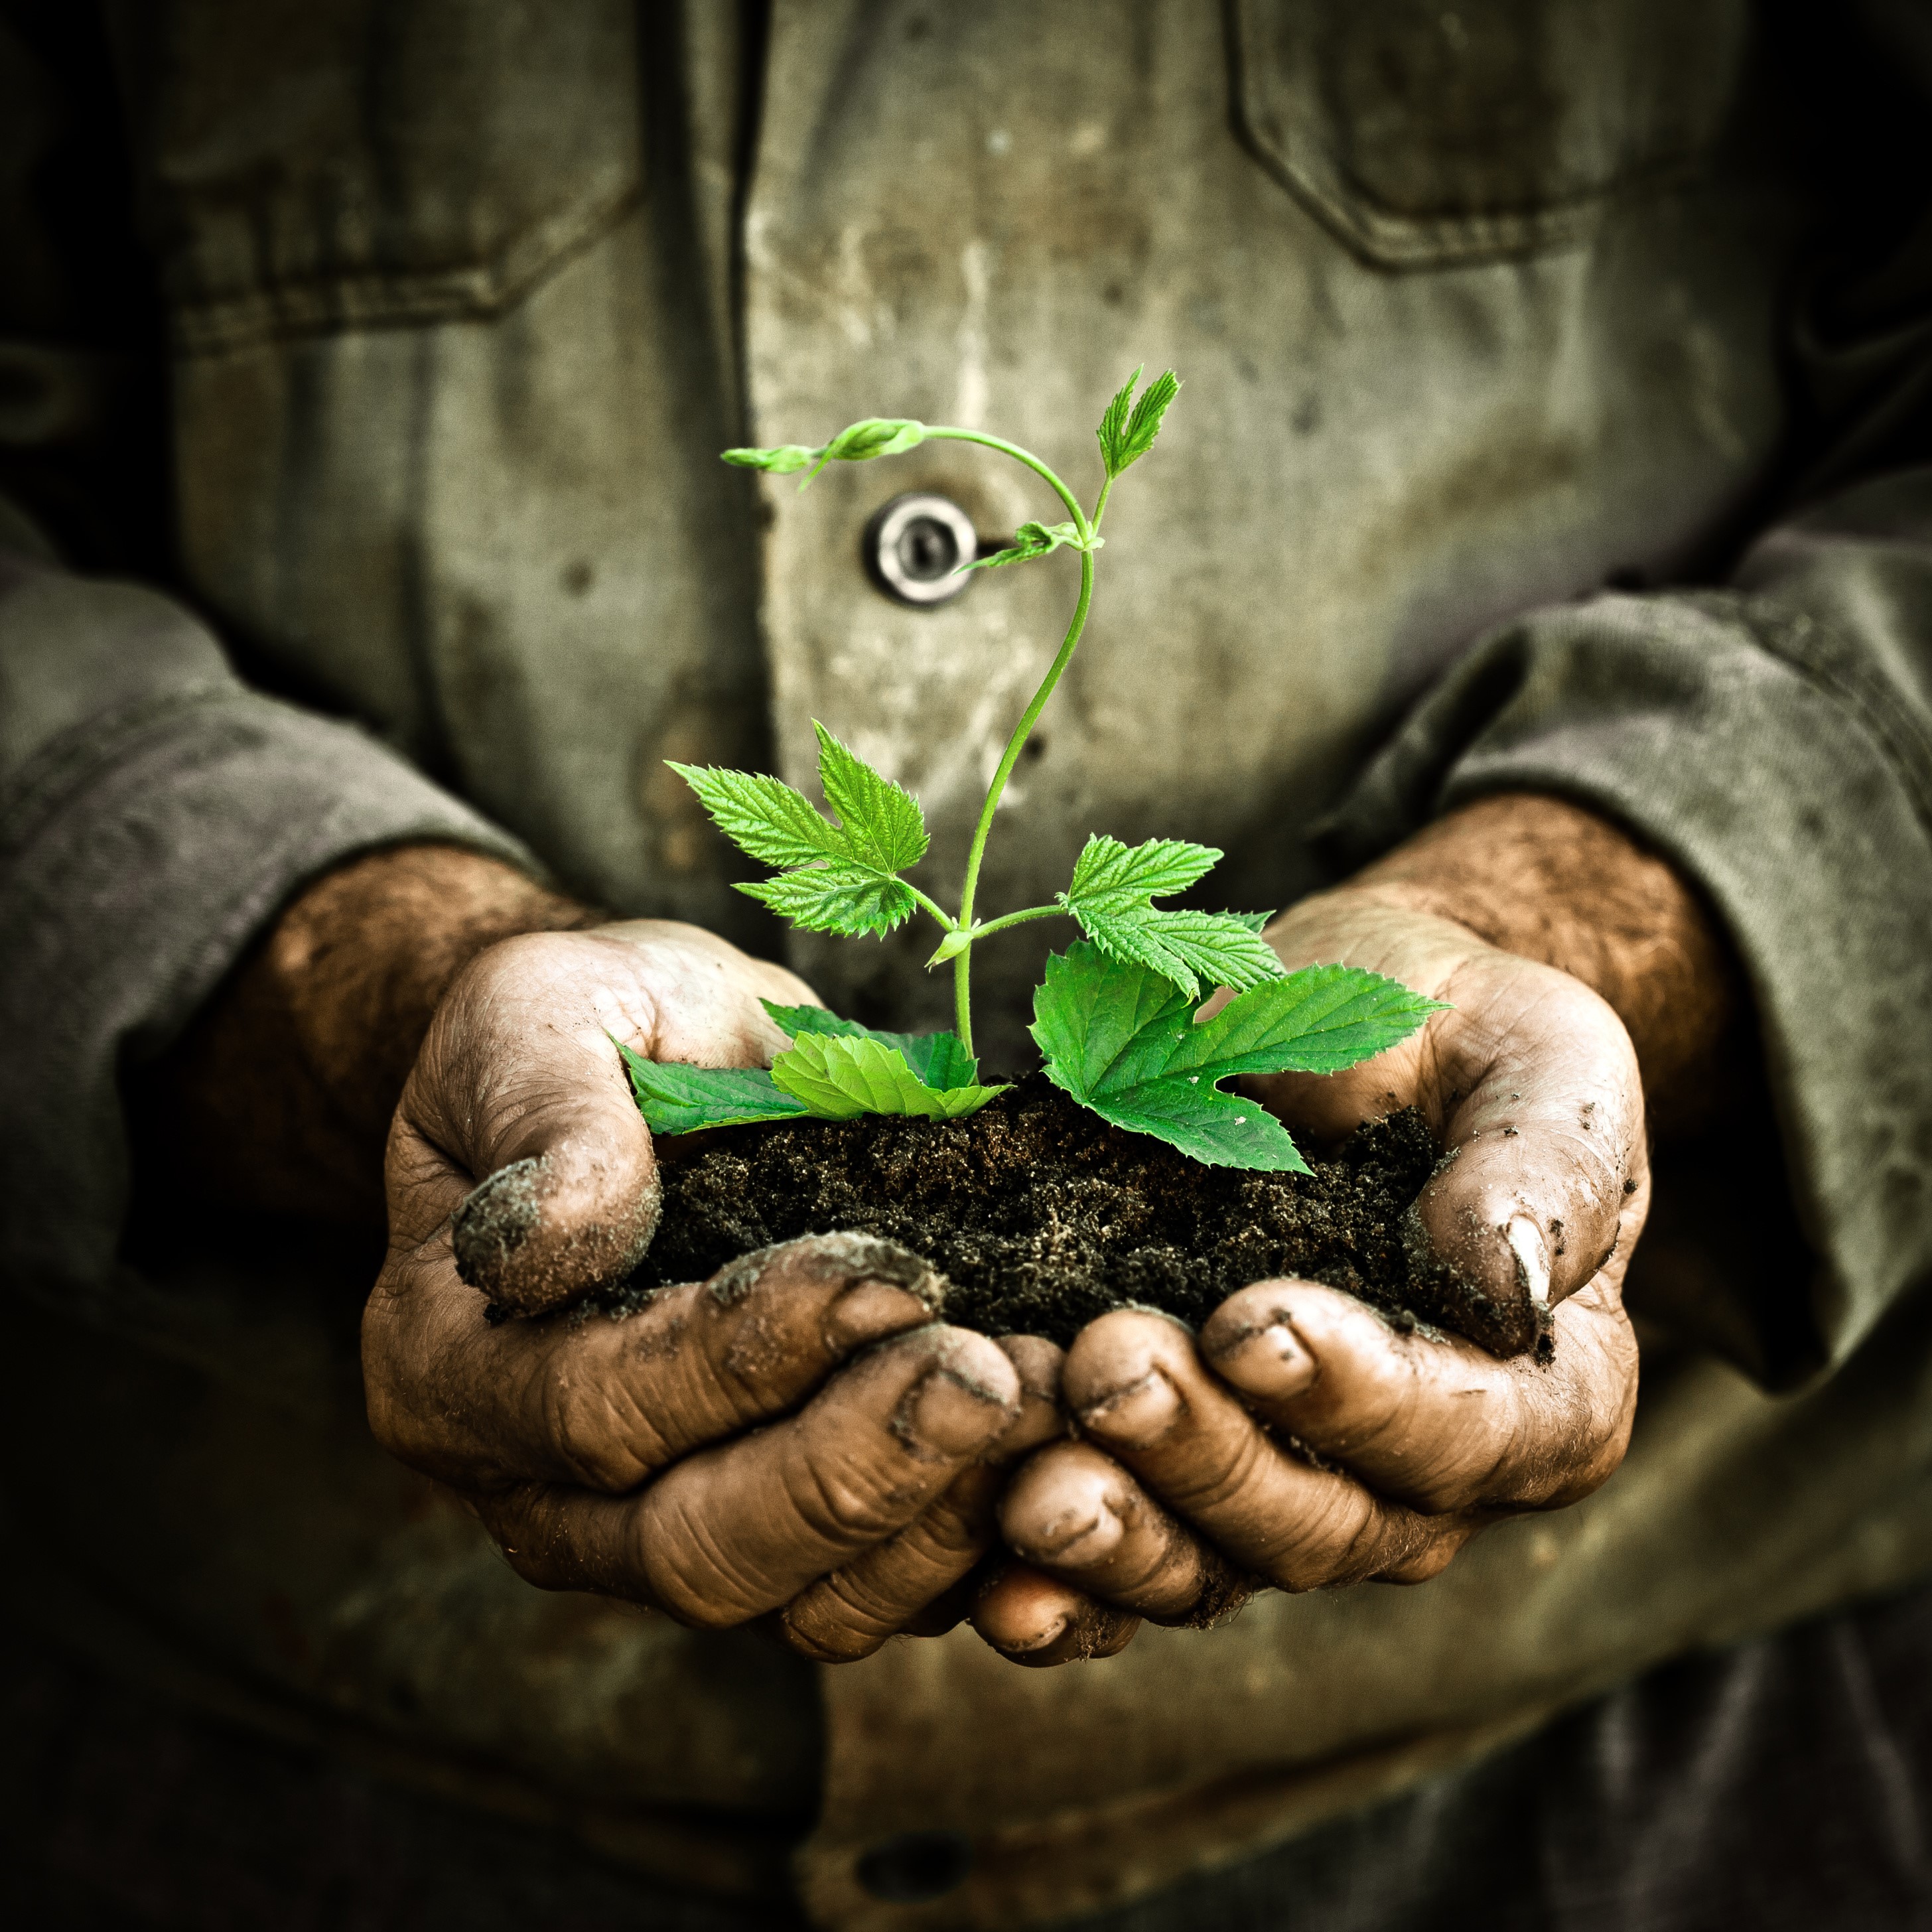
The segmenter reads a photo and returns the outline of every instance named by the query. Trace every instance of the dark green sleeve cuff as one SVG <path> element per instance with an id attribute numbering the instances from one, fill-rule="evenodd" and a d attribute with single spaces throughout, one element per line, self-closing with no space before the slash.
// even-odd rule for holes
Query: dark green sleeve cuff
<path id="1" fill-rule="evenodd" d="M 1726 925 L 1752 988 L 1786 1169 L 1746 1178 L 1768 1198 L 1787 1184 L 1810 1256 L 1807 1295 L 1819 1362 L 1842 1360 L 1900 1295 L 1932 1275 L 1932 727 L 1925 704 L 1932 665 L 1932 481 L 1901 477 L 1870 487 L 1770 537 L 1747 560 L 1736 590 L 1684 596 L 1607 596 L 1520 619 L 1484 641 L 1418 708 L 1337 814 L 1330 836 L 1336 856 L 1357 863 L 1442 812 L 1485 793 L 1528 791 L 1567 796 L 1626 824 L 1700 884 Z M 1762 1285 L 1740 1279 L 1731 1291 L 1749 1307 Z"/>
<path id="2" fill-rule="evenodd" d="M 253 693 L 237 681 L 207 630 L 164 598 L 131 586 L 83 580 L 0 556 L 0 1256 L 13 1284 L 77 1306 L 105 1304 L 128 1194 L 128 1160 L 118 1086 L 121 1066 L 154 1055 L 176 1036 L 251 939 L 303 883 L 358 850 L 418 840 L 459 843 L 531 867 L 523 848 L 362 732 Z"/>

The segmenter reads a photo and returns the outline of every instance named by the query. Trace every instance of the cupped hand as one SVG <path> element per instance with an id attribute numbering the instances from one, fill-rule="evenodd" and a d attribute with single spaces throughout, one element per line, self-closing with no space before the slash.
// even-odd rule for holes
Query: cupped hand
<path id="1" fill-rule="evenodd" d="M 526 934 L 483 952 L 458 975 L 437 1010 L 396 1113 L 387 1151 L 389 1253 L 364 1315 L 362 1351 L 371 1424 L 388 1450 L 462 1493 L 524 1576 L 548 1587 L 591 1589 L 650 1604 L 692 1624 L 724 1627 L 764 1617 L 782 1638 L 814 1657 L 859 1656 L 944 1602 L 992 1542 L 997 1462 L 1058 1426 L 1052 1400 L 1058 1353 L 1045 1344 L 999 1343 L 939 1322 L 940 1288 L 925 1264 L 889 1244 L 850 1234 L 813 1237 L 741 1259 L 706 1282 L 660 1289 L 627 1313 L 570 1309 L 588 1290 L 617 1281 L 642 1257 L 658 1200 L 651 1138 L 626 1088 L 611 1037 L 652 1057 L 712 1065 L 761 1064 L 783 1042 L 758 1002 L 809 1003 L 802 982 L 691 927 L 635 921 L 586 932 Z"/>
<path id="2" fill-rule="evenodd" d="M 1019 1470 L 1000 1504 L 1004 1535 L 1024 1562 L 1006 1602 L 998 1585 L 975 1619 L 997 1645 L 1043 1576 L 1130 1615 L 1172 1624 L 1209 1621 L 1257 1583 L 1299 1590 L 1371 1579 L 1413 1583 L 1436 1574 L 1480 1527 L 1508 1514 L 1557 1508 L 1584 1496 L 1615 1470 L 1627 1447 L 1637 1390 L 1637 1352 L 1620 1288 L 1650 1197 L 1642 1090 L 1632 1044 L 1614 1012 L 1577 979 L 1486 944 L 1465 927 L 1360 887 L 1304 902 L 1269 930 L 1286 966 L 1336 959 L 1380 970 L 1450 1004 L 1411 1041 L 1343 1075 L 1259 1079 L 1253 1090 L 1304 1136 L 1330 1139 L 1402 1105 L 1420 1108 L 1448 1154 L 1415 1208 L 1432 1248 L 1543 1345 L 1503 1360 L 1457 1336 L 1396 1328 L 1348 1294 L 1310 1281 L 1264 1281 L 1231 1296 L 1196 1336 L 1160 1316 L 1122 1310 L 1090 1324 L 1068 1352 L 1062 1389 L 1081 1437 L 1044 1448 Z"/>

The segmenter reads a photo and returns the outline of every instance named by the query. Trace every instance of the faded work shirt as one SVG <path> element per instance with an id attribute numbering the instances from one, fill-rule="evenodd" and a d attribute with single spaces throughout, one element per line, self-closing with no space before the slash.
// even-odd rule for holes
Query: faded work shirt
<path id="1" fill-rule="evenodd" d="M 1932 1568 L 1932 507 L 1928 22 L 1918 7 L 1780 0 L 1235 0 L 1229 5 L 776 0 L 771 4 L 205 0 L 0 7 L 0 454 L 10 496 L 0 580 L 0 1246 L 12 1294 L 9 1545 L 24 1606 L 216 1703 L 514 1810 L 563 1818 L 606 1850 L 700 1884 L 768 1885 L 805 1820 L 797 1882 L 827 1925 L 1004 1926 L 1135 1895 L 1464 1758 L 1653 1662 Z M 963 1631 L 832 1672 L 620 1606 L 524 1586 L 470 1520 L 369 1442 L 353 1352 L 363 1262 L 304 1230 L 222 1234 L 133 1266 L 118 1075 L 162 1050 L 292 891 L 352 852 L 426 838 L 504 854 L 621 912 L 682 916 L 765 944 L 720 842 L 662 760 L 763 765 L 808 784 L 814 716 L 922 796 L 946 877 L 995 754 L 1053 646 L 1067 587 L 1058 565 L 993 574 L 938 610 L 896 606 L 861 568 L 861 532 L 886 496 L 938 490 L 990 538 L 1052 508 L 1019 472 L 954 446 L 829 472 L 805 496 L 720 466 L 728 443 L 817 440 L 872 413 L 989 428 L 1088 477 L 1100 405 L 1137 363 L 1186 379 L 1160 448 L 1120 492 L 1089 638 L 995 829 L 985 902 L 1036 902 L 1092 831 L 1222 846 L 1216 903 L 1274 907 L 1450 806 L 1497 789 L 1561 793 L 1627 824 L 1698 884 L 1726 925 L 1754 998 L 1764 1098 L 1742 1137 L 1659 1150 L 1658 1216 L 1630 1279 L 1645 1344 L 1642 1408 L 1626 1467 L 1582 1505 L 1498 1528 L 1426 1587 L 1266 1598 L 1212 1632 L 1148 1631 L 1119 1660 L 1049 1673 L 1013 1670 Z M 946 992 L 898 940 L 795 948 L 832 1005 L 900 1026 L 943 1018 Z M 866 1891 L 868 1848 L 929 1828 L 964 1834 L 970 1868 L 945 1899 L 914 1907 Z M 1011 1055 L 1040 960 L 1027 928 L 985 964 L 989 1041 Z"/>

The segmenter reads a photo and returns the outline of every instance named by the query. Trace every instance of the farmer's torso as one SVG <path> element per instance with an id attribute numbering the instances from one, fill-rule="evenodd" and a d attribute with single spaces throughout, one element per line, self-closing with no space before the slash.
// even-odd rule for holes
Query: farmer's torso
<path id="1" fill-rule="evenodd" d="M 1118 494 L 1090 640 L 1003 815 L 982 900 L 988 910 L 1050 894 L 1088 832 L 1183 834 L 1227 848 L 1215 902 L 1273 907 L 1306 884 L 1298 835 L 1420 682 L 1492 619 L 1628 574 L 1668 574 L 1720 538 L 1762 476 L 1781 433 L 1774 305 L 1790 255 L 1792 201 L 1771 182 L 1742 0 L 1474 0 L 1453 11 L 1403 0 L 1253 0 L 1235 8 L 779 4 L 755 43 L 709 5 L 646 27 L 624 0 L 554 9 L 336 4 L 284 18 L 204 0 L 161 16 L 141 156 L 175 335 L 178 477 L 186 564 L 196 590 L 293 682 L 362 716 L 528 839 L 572 884 L 607 902 L 752 932 L 746 904 L 720 886 L 733 861 L 661 761 L 766 762 L 807 776 L 815 716 L 920 794 L 938 832 L 928 875 L 944 890 L 992 760 L 1064 622 L 1071 563 L 1002 574 L 937 612 L 898 608 L 867 580 L 860 542 L 872 511 L 900 490 L 938 488 L 992 536 L 1054 507 L 1036 485 L 985 453 L 940 448 L 766 492 L 716 462 L 728 442 L 819 440 L 854 417 L 884 412 L 992 428 L 1035 446 L 1090 496 L 1100 404 L 1135 364 L 1173 364 L 1187 385 L 1160 451 Z M 810 947 L 800 961 L 833 1002 L 920 1019 L 945 1010 L 916 934 L 899 944 Z M 988 952 L 986 994 L 1011 1016 L 1036 974 L 1032 933 Z"/>

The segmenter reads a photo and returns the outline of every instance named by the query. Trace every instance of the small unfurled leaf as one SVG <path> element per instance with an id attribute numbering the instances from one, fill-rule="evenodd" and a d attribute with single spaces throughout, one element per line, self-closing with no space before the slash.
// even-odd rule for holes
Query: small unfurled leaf
<path id="1" fill-rule="evenodd" d="M 1083 538 L 1076 524 L 1070 520 L 1050 526 L 1034 520 L 1022 524 L 1016 532 L 1012 545 L 958 567 L 961 571 L 1004 567 L 1050 554 L 1060 547 L 1070 547 L 1077 550 L 1094 551 L 1104 547 L 1105 539 L 1094 535 Z"/>
<path id="2" fill-rule="evenodd" d="M 790 474 L 806 468 L 818 459 L 821 452 L 799 446 L 784 446 L 770 448 L 736 448 L 722 452 L 722 460 L 728 464 L 754 469 L 774 474 Z"/>
<path id="3" fill-rule="evenodd" d="M 918 446 L 925 440 L 925 425 L 913 419 L 866 418 L 848 426 L 814 454 L 815 464 L 800 486 L 802 490 L 831 460 L 859 461 L 898 454 Z"/>
<path id="4" fill-rule="evenodd" d="M 913 914 L 917 905 L 910 889 L 902 881 L 842 858 L 818 866 L 783 872 L 767 880 L 738 883 L 736 889 L 805 929 L 847 936 L 869 934 L 881 936 L 894 930 Z"/>
<path id="5" fill-rule="evenodd" d="M 710 767 L 696 767 L 667 760 L 668 765 L 690 785 L 718 827 L 741 849 L 767 864 L 784 867 L 814 863 L 847 850 L 838 831 L 800 793 L 771 776 Z"/>
<path id="6" fill-rule="evenodd" d="M 844 856 L 886 874 L 899 873 L 916 863 L 925 854 L 929 843 L 920 806 L 910 794 L 870 767 L 814 719 L 813 722 L 820 748 L 819 772 L 826 798 L 843 824 Z"/>
<path id="7" fill-rule="evenodd" d="M 1045 981 L 1036 994 L 1033 1036 L 1046 1057 L 1047 1076 L 1076 1100 L 1126 1130 L 1151 1134 L 1207 1164 L 1275 1172 L 1306 1171 L 1288 1132 L 1255 1101 L 1219 1090 L 1218 1082 L 1239 1072 L 1339 1071 L 1408 1038 L 1440 1005 L 1384 976 L 1343 965 L 1308 968 L 1241 993 L 1211 1020 L 1197 1024 L 1191 1017 L 1195 1001 L 1156 970 L 1109 957 L 1094 944 L 1078 944 L 1048 960 Z"/>
<path id="8" fill-rule="evenodd" d="M 976 921 L 970 927 L 956 927 L 947 932 L 933 953 L 925 963 L 928 970 L 952 960 L 975 943 L 981 929 L 980 923 Z"/>
<path id="9" fill-rule="evenodd" d="M 870 1114 L 954 1120 L 973 1113 L 1006 1089 L 1003 1087 L 963 1086 L 941 1090 L 928 1085 L 912 1070 L 902 1052 L 876 1038 L 813 1032 L 801 1034 L 793 1047 L 775 1058 L 771 1077 L 775 1084 L 820 1118 L 842 1120 Z"/>
<path id="10" fill-rule="evenodd" d="M 1117 476 L 1125 464 L 1116 464 L 1116 455 L 1124 446 L 1134 392 L 1138 384 L 1145 366 L 1139 364 L 1109 400 L 1096 433 L 1108 477 Z"/>
<path id="11" fill-rule="evenodd" d="M 776 1025 L 794 1037 L 809 1034 L 872 1039 L 902 1053 L 913 1071 L 926 1085 L 942 1090 L 972 1085 L 977 1081 L 978 1063 L 951 1030 L 926 1034 L 908 1034 L 873 1029 L 818 1007 L 784 1006 L 768 1000 L 760 1002 Z"/>
<path id="12" fill-rule="evenodd" d="M 826 447 L 826 454 L 834 460 L 857 461 L 903 453 L 923 442 L 926 427 L 916 419 L 866 418 L 850 425 L 836 436 Z"/>
<path id="13" fill-rule="evenodd" d="M 1154 446 L 1166 412 L 1181 385 L 1170 369 L 1156 379 L 1135 402 L 1133 393 L 1144 370 L 1138 367 L 1108 404 L 1097 434 L 1108 477 L 1115 478 Z"/>
<path id="14" fill-rule="evenodd" d="M 713 1127 L 753 1124 L 801 1117 L 808 1111 L 802 1102 L 778 1090 L 769 1072 L 761 1069 L 709 1069 L 679 1064 L 652 1062 L 614 1040 L 626 1068 L 633 1093 L 647 1125 L 653 1134 L 675 1135 Z"/>
<path id="15" fill-rule="evenodd" d="M 866 418 L 848 426 L 825 445 L 808 448 L 800 446 L 731 448 L 721 453 L 726 464 L 783 475 L 809 469 L 800 486 L 802 490 L 832 460 L 856 461 L 898 454 L 916 446 L 925 440 L 926 426 L 914 419 Z"/>

